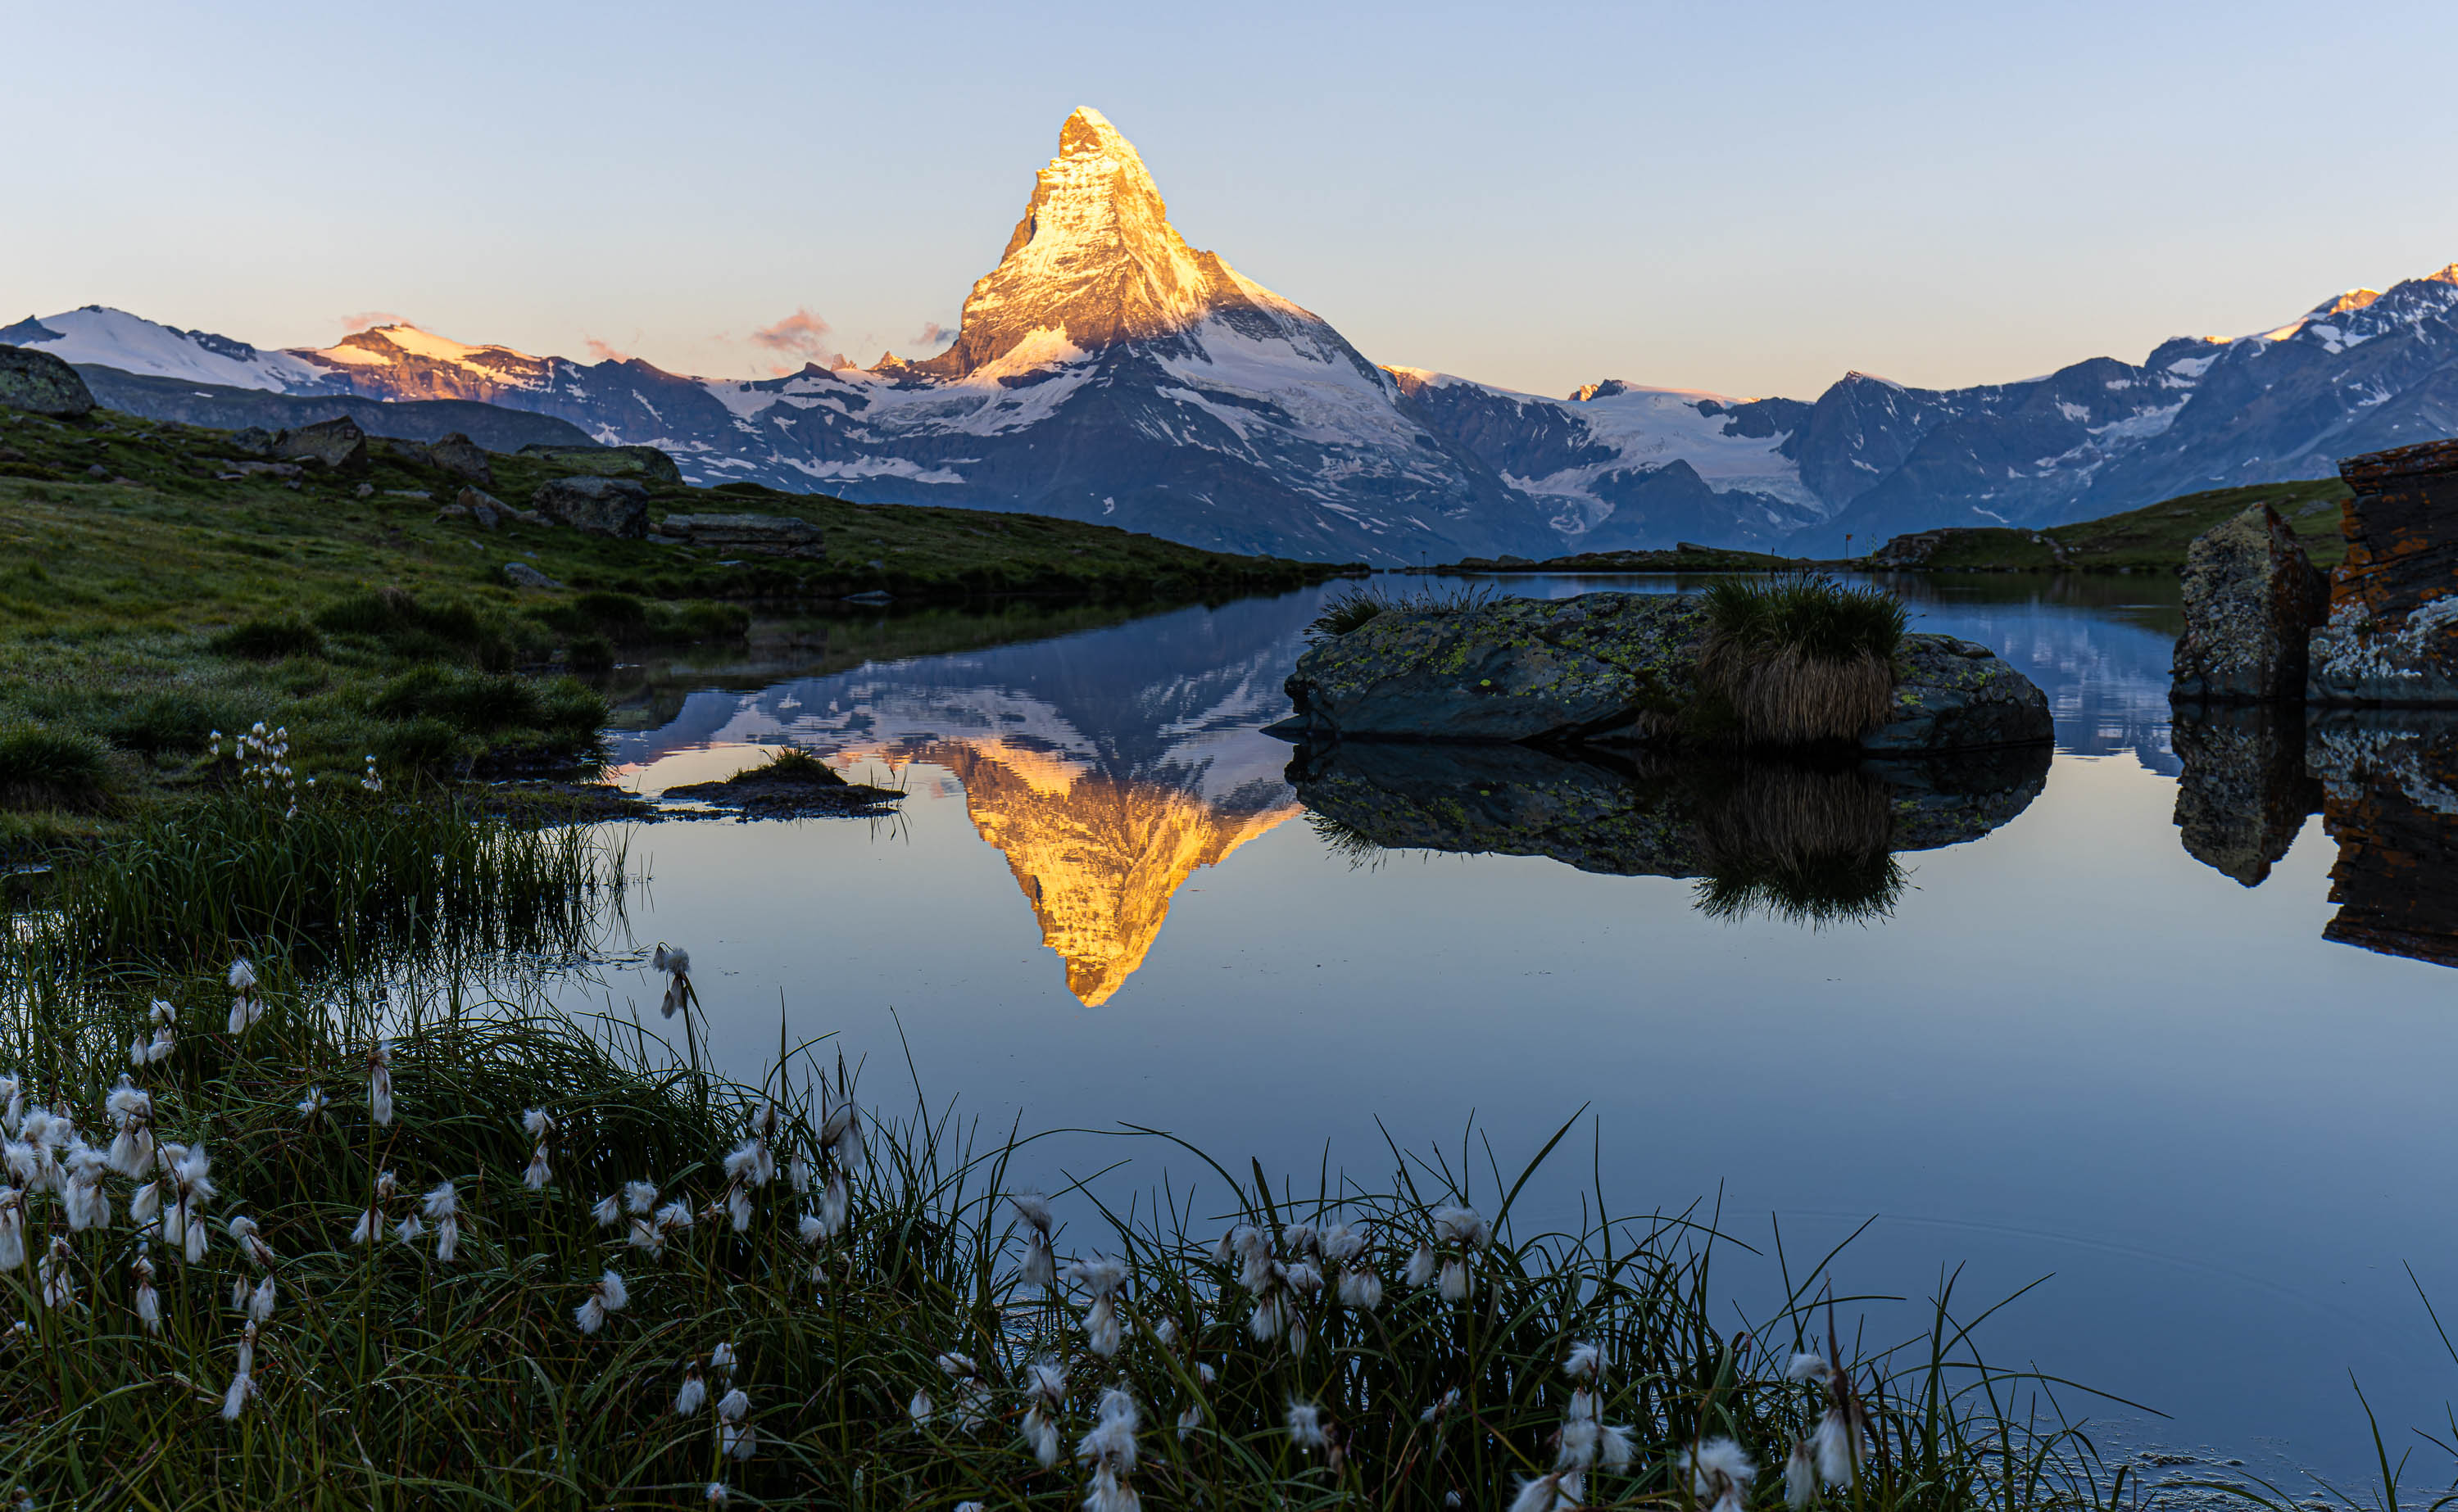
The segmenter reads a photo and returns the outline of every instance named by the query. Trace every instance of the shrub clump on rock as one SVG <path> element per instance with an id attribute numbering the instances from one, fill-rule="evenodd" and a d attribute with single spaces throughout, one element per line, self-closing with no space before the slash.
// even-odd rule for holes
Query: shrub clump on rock
<path id="1" fill-rule="evenodd" d="M 1881 590 L 1845 588 L 1826 578 L 1803 576 L 1760 581 L 1726 579 L 1704 594 L 1708 629 L 1698 664 L 1702 686 L 1728 708 L 1744 743 L 1788 745 L 1855 739 L 1890 717 L 1896 656 L 1907 622 L 1902 602 Z"/>

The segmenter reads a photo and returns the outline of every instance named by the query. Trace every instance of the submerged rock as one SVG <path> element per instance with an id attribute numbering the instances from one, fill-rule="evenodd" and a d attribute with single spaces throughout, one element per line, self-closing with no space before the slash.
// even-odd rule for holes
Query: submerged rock
<path id="1" fill-rule="evenodd" d="M 0 345 L 0 406 L 58 418 L 80 418 L 94 409 L 96 404 L 82 377 L 66 362 L 52 354 L 12 345 Z"/>
<path id="2" fill-rule="evenodd" d="M 2305 743 L 2305 763 L 2320 783 L 2324 826 L 2339 845 L 2329 895 L 2340 910 L 2323 930 L 2323 938 L 2380 952 L 2458 966 L 2458 712 L 2414 710 L 2336 710 L 2313 713 Z"/>
<path id="3" fill-rule="evenodd" d="M 2458 705 L 2458 441 L 2442 441 L 2346 459 L 2339 470 L 2355 493 L 2343 508 L 2347 556 L 2332 576 L 2327 621 L 2310 636 L 2306 697 L 2313 702 Z"/>
<path id="4" fill-rule="evenodd" d="M 1463 609 L 1393 609 L 1303 653 L 1284 686 L 1298 713 L 1280 732 L 1317 740 L 1565 741 L 1614 746 L 1676 744 L 1698 696 L 1697 667 L 1705 628 L 1703 605 L 1696 595 L 1599 592 L 1558 600 L 1507 599 Z M 1895 659 L 1894 717 L 1860 737 L 1863 749 L 1886 753 L 1953 750 L 2047 741 L 2053 730 L 2045 694 L 1989 649 L 1946 635 L 1906 634 Z"/>
<path id="5" fill-rule="evenodd" d="M 2277 511 L 2265 502 L 2252 507 L 2191 542 L 2181 582 L 2186 627 L 2175 649 L 2171 696 L 2179 700 L 2235 702 L 2302 698 L 2307 677 L 2307 636 L 2325 617 L 2328 586 Z"/>
<path id="6" fill-rule="evenodd" d="M 802 756 L 753 768 L 726 779 L 666 789 L 664 798 L 703 802 L 737 813 L 740 818 L 780 818 L 877 814 L 902 799 L 902 792 L 851 782 L 816 758 Z"/>

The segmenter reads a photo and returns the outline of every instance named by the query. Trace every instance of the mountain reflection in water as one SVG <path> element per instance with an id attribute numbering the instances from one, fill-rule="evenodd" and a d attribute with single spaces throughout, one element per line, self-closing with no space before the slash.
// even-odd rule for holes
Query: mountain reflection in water
<path id="1" fill-rule="evenodd" d="M 1167 612 L 1120 625 L 1120 609 L 1012 610 L 974 616 L 945 611 L 804 624 L 799 637 L 733 662 L 672 662 L 627 670 L 610 691 L 642 728 L 616 731 L 616 768 L 636 773 L 673 756 L 713 747 L 790 743 L 842 766 L 936 767 L 959 785 L 975 834 L 1001 853 L 1078 1002 L 1106 1004 L 1149 957 L 1178 887 L 1310 806 L 1335 834 L 1372 847 L 1552 856 L 1591 871 L 1707 878 L 1700 901 L 1736 920 L 1763 912 L 1809 924 L 1882 913 L 1900 876 L 1887 856 L 1976 838 L 2019 814 L 2038 792 L 2048 753 L 1826 779 L 1820 790 L 1762 773 L 1751 786 L 1699 768 L 1613 772 L 1517 749 L 1363 748 L 1316 771 L 1260 730 L 1288 713 L 1281 683 L 1302 650 L 1315 592 Z M 2131 754 L 2154 771 L 2175 771 L 2165 734 L 2164 682 L 2175 588 L 2091 579 L 1907 576 L 1885 578 L 1932 627 L 1991 643 L 2051 692 L 2060 749 L 2083 755 Z M 1771 842 L 1801 838 L 1803 816 L 1839 820 L 1874 804 L 1892 816 L 1887 839 L 1776 858 Z M 1666 591 L 1700 583 L 1622 576 L 1510 578 L 1503 590 L 1549 597 L 1595 590 Z M 1407 816 L 1413 794 L 1470 795 L 1452 822 Z M 1783 837 L 1764 833 L 1779 811 L 1796 816 Z"/>
<path id="2" fill-rule="evenodd" d="M 1294 638 L 1284 610 L 1251 602 L 1162 614 L 1117 631 L 775 680 L 752 693 L 687 690 L 661 729 L 616 736 L 616 762 L 635 769 L 679 751 L 713 744 L 787 741 L 844 766 L 873 761 L 900 774 L 917 763 L 946 770 L 960 786 L 975 833 L 1001 853 L 1039 923 L 1044 943 L 1063 960 L 1069 990 L 1088 1007 L 1107 1002 L 1146 959 L 1177 889 L 1194 874 L 1302 811 L 1281 775 L 1287 748 L 1259 731 L 1287 713 L 1281 687 Z"/>

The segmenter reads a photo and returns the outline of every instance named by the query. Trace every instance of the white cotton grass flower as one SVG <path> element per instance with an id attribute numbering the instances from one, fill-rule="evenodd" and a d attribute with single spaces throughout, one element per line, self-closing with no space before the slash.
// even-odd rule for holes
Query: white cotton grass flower
<path id="1" fill-rule="evenodd" d="M 245 1309 L 247 1315 L 252 1322 L 260 1324 L 269 1321 L 276 1305 L 276 1281 L 272 1275 L 266 1274 L 249 1294 Z"/>
<path id="2" fill-rule="evenodd" d="M 1135 1436 L 1140 1424 L 1140 1410 L 1131 1395 L 1121 1388 L 1105 1389 L 1100 1398 L 1094 1427 L 1076 1444 L 1075 1457 L 1094 1467 L 1083 1506 L 1086 1512 L 1140 1512 L 1139 1496 L 1119 1478 L 1133 1473 L 1136 1460 Z"/>
<path id="3" fill-rule="evenodd" d="M 419 1214 L 414 1212 L 403 1218 L 395 1228 L 394 1232 L 396 1241 L 404 1246 L 411 1245 L 424 1236 L 427 1231 L 426 1226 Z"/>
<path id="4" fill-rule="evenodd" d="M 1441 1244 L 1460 1246 L 1467 1249 L 1482 1249 L 1490 1245 L 1492 1237 L 1490 1225 L 1475 1209 L 1464 1206 L 1450 1206 L 1435 1210 L 1432 1214 L 1436 1241 Z"/>
<path id="5" fill-rule="evenodd" d="M 667 975 L 668 981 L 660 1005 L 661 1017 L 671 1018 L 688 1003 L 696 1003 L 696 995 L 690 984 L 690 960 L 688 951 L 678 947 L 670 947 L 661 942 L 654 949 L 652 968 Z"/>
<path id="6" fill-rule="evenodd" d="M 72 1232 L 93 1228 L 108 1228 L 112 1217 L 110 1197 L 101 1181 L 110 1165 L 105 1152 L 80 1142 L 70 1150 L 66 1162 L 67 1178 L 61 1191 L 65 1215 Z"/>
<path id="7" fill-rule="evenodd" d="M 628 1291 L 621 1276 L 609 1268 L 593 1286 L 589 1295 L 574 1313 L 576 1326 L 583 1335 L 594 1335 L 601 1329 L 609 1315 L 621 1311 L 629 1304 Z"/>
<path id="8" fill-rule="evenodd" d="M 933 1399 L 925 1389 L 917 1389 L 907 1405 L 908 1418 L 917 1426 L 926 1426 L 931 1419 L 935 1411 Z"/>
<path id="9" fill-rule="evenodd" d="M 1469 1278 L 1466 1261 L 1462 1258 L 1455 1256 L 1444 1259 L 1440 1271 L 1438 1292 L 1444 1300 L 1453 1302 L 1465 1300 L 1469 1294 Z"/>
<path id="10" fill-rule="evenodd" d="M 1439 1259 L 1430 1244 L 1420 1240 L 1414 1249 L 1403 1274 L 1404 1282 L 1412 1287 L 1421 1288 L 1434 1282 Z"/>
<path id="11" fill-rule="evenodd" d="M 1630 1427 L 1602 1422 L 1600 1403 L 1595 1393 L 1583 1385 L 1573 1391 L 1558 1434 L 1559 1447 L 1555 1469 L 1583 1471 L 1600 1465 L 1615 1472 L 1628 1468 L 1635 1455 L 1635 1443 Z M 1592 1380 L 1601 1374 L 1601 1357 L 1598 1351 L 1590 1377 Z"/>
<path id="12" fill-rule="evenodd" d="M 134 1283 L 133 1306 L 138 1320 L 148 1333 L 158 1335 L 162 1331 L 159 1295 L 154 1284 L 156 1270 L 140 1240 L 137 1253 L 131 1263 L 130 1269 Z"/>
<path id="13" fill-rule="evenodd" d="M 1322 1451 L 1331 1446 L 1320 1405 L 1292 1398 L 1287 1406 L 1284 1421 L 1291 1440 L 1302 1451 Z"/>
<path id="14" fill-rule="evenodd" d="M 1584 1502 L 1584 1477 L 1576 1470 L 1552 1472 L 1545 1476 L 1520 1481 L 1516 1494 L 1510 1505 L 1510 1512 L 1570 1512 Z"/>
<path id="15" fill-rule="evenodd" d="M 240 1035 L 260 1022 L 264 1012 L 264 1002 L 257 992 L 258 979 L 250 962 L 243 957 L 234 960 L 227 976 L 227 982 L 234 993 L 228 1020 L 228 1032 L 234 1036 Z"/>
<path id="16" fill-rule="evenodd" d="M 389 1127 L 393 1121 L 394 1108 L 391 1068 L 393 1046 L 391 1039 L 379 1037 L 372 1042 L 366 1056 L 366 1066 L 369 1083 L 370 1117 L 378 1127 Z"/>
<path id="17" fill-rule="evenodd" d="M 1052 1289 L 1056 1286 L 1057 1275 L 1053 1245 L 1054 1215 L 1047 1198 L 1036 1192 L 1011 1193 L 1008 1199 L 1017 1217 L 1026 1225 L 1024 1260 L 1019 1268 L 1018 1278 L 1022 1284 Z"/>
<path id="18" fill-rule="evenodd" d="M 1068 1266 L 1067 1279 L 1086 1291 L 1091 1301 L 1083 1323 L 1090 1350 L 1105 1358 L 1114 1357 L 1122 1344 L 1122 1330 L 1116 1309 L 1115 1296 L 1124 1284 L 1127 1273 L 1123 1260 L 1097 1255 L 1080 1259 Z"/>
<path id="19" fill-rule="evenodd" d="M 224 1397 L 220 1411 L 224 1420 L 236 1420 L 244 1409 L 247 1401 L 258 1394 L 253 1379 L 254 1348 L 258 1334 L 258 1325 L 251 1321 L 243 1330 L 238 1353 L 237 1366 Z"/>
<path id="20" fill-rule="evenodd" d="M 1043 1469 L 1054 1467 L 1059 1454 L 1059 1435 L 1055 1418 L 1064 1410 L 1068 1377 L 1063 1363 L 1053 1358 L 1040 1358 L 1028 1363 L 1025 1383 L 1031 1402 L 1019 1427 L 1022 1436 Z"/>
<path id="21" fill-rule="evenodd" d="M 552 1178 L 549 1158 L 549 1142 L 556 1128 L 553 1117 L 541 1108 L 529 1108 L 523 1114 L 523 1128 L 534 1143 L 532 1155 L 524 1171 L 524 1184 L 532 1190 L 543 1191 Z"/>
<path id="22" fill-rule="evenodd" d="M 1816 1453 L 1808 1440 L 1796 1440 L 1787 1458 L 1784 1475 L 1784 1502 L 1793 1512 L 1802 1512 L 1816 1501 L 1821 1486 Z"/>
<path id="23" fill-rule="evenodd" d="M 720 1506 L 726 1505 L 730 1500 L 731 1494 L 729 1489 L 722 1481 L 713 1481 L 708 1483 L 705 1492 L 705 1501 L 712 1505 Z"/>
<path id="24" fill-rule="evenodd" d="M 323 1113 L 328 1105 L 328 1097 L 318 1087 L 310 1087 L 295 1106 L 302 1122 L 311 1122 Z"/>
<path id="25" fill-rule="evenodd" d="M 1833 1377 L 1833 1367 L 1823 1355 L 1813 1352 L 1801 1352 L 1793 1355 L 1788 1361 L 1785 1372 L 1786 1377 L 1795 1382 L 1824 1382 Z"/>
<path id="26" fill-rule="evenodd" d="M 1685 1451 L 1677 1462 L 1679 1467 L 1691 1471 L 1693 1495 L 1712 1512 L 1741 1512 L 1746 1505 L 1748 1489 L 1759 1468 L 1738 1442 L 1728 1438 L 1719 1437 L 1705 1440 L 1693 1452 Z"/>
<path id="27" fill-rule="evenodd" d="M 105 1100 L 106 1114 L 115 1131 L 106 1158 L 110 1167 L 135 1181 L 148 1178 L 155 1166 L 156 1143 L 152 1128 L 153 1107 L 151 1093 L 134 1086 L 124 1074 Z"/>
<path id="28" fill-rule="evenodd" d="M 56 1311 L 73 1309 L 77 1304 L 74 1265 L 75 1253 L 71 1242 L 63 1235 L 54 1235 L 47 1253 L 36 1266 L 40 1298 L 45 1308 Z"/>
<path id="29" fill-rule="evenodd" d="M 1180 1442 L 1185 1442 L 1200 1428 L 1203 1419 L 1202 1409 L 1198 1405 L 1190 1405 L 1181 1411 L 1177 1420 L 1177 1435 Z"/>
<path id="30" fill-rule="evenodd" d="M 455 1184 L 447 1179 L 425 1194 L 422 1204 L 425 1216 L 433 1221 L 436 1237 L 435 1257 L 439 1262 L 450 1263 L 454 1258 L 460 1232 L 459 1212 Z"/>
<path id="31" fill-rule="evenodd" d="M 622 1190 L 623 1209 L 634 1214 L 648 1214 L 656 1205 L 658 1191 L 657 1185 L 643 1181 L 632 1181 L 625 1184 Z M 601 1218 L 601 1222 L 612 1222 Z"/>
<path id="32" fill-rule="evenodd" d="M 1462 1399 L 1459 1388 L 1452 1388 L 1421 1413 L 1419 1421 L 1429 1423 L 1448 1417 L 1459 1407 Z"/>
<path id="33" fill-rule="evenodd" d="M 1343 1269 L 1338 1284 L 1337 1296 L 1342 1306 L 1367 1313 L 1378 1310 L 1384 1299 L 1384 1286 L 1379 1274 L 1368 1267 Z"/>
<path id="34" fill-rule="evenodd" d="M 1864 1452 L 1861 1420 L 1854 1402 L 1829 1408 L 1813 1435 L 1809 1444 L 1821 1479 L 1828 1484 L 1846 1488 L 1856 1482 Z"/>
<path id="35" fill-rule="evenodd" d="M 695 1360 L 687 1366 L 685 1377 L 676 1396 L 674 1406 L 677 1416 L 689 1417 L 697 1415 L 706 1403 L 708 1398 L 700 1365 Z"/>
<path id="36" fill-rule="evenodd" d="M 1563 1365 L 1564 1374 L 1573 1380 L 1594 1385 L 1602 1379 L 1605 1361 L 1601 1346 L 1591 1341 L 1580 1341 L 1573 1343 Z"/>
<path id="37" fill-rule="evenodd" d="M 720 1449 L 728 1456 L 739 1460 L 747 1460 L 756 1452 L 757 1433 L 746 1420 L 750 1408 L 749 1398 L 739 1386 L 727 1392 L 719 1401 L 717 1411 L 719 1421 Z"/>
<path id="38" fill-rule="evenodd" d="M 617 1196 L 610 1195 L 599 1198 L 591 1210 L 592 1217 L 600 1227 L 615 1227 L 623 1221 L 621 1203 Z"/>
<path id="39" fill-rule="evenodd" d="M 260 1268 L 269 1268 L 275 1263 L 277 1256 L 260 1235 L 260 1227 L 254 1218 L 244 1215 L 234 1215 L 226 1224 L 226 1231 L 247 1259 Z"/>

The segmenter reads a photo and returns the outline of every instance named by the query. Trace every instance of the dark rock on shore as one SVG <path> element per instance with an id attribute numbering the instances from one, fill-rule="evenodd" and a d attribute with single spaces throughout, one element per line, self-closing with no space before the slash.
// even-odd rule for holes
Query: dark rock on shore
<path id="1" fill-rule="evenodd" d="M 542 458 L 576 471 L 599 476 L 637 478 L 659 484 L 679 485 L 683 482 L 678 466 L 665 451 L 646 445 L 619 445 L 565 446 L 548 444 L 532 444 L 521 446 L 519 455 Z"/>
<path id="2" fill-rule="evenodd" d="M 491 489 L 495 482 L 487 453 L 461 432 L 451 432 L 426 446 L 426 452 L 431 465 L 477 488 Z"/>
<path id="3" fill-rule="evenodd" d="M 648 491 L 639 484 L 627 479 L 599 476 L 584 476 L 552 480 L 538 487 L 531 496 L 531 507 L 553 523 L 589 532 L 629 539 L 642 539 L 647 533 Z"/>
<path id="4" fill-rule="evenodd" d="M 1601 592 L 1556 600 L 1504 599 L 1466 609 L 1387 609 L 1354 631 L 1321 643 L 1302 654 L 1285 685 L 1298 715 L 1282 729 L 1316 739 L 1498 741 L 1543 740 L 1645 746 L 1677 741 L 1682 717 L 1698 696 L 1695 669 L 1705 629 L 1702 602 L 1695 595 Z M 2048 741 L 2052 726 L 2044 693 L 1985 647 L 1945 635 L 1908 634 L 1896 656 L 1895 716 L 1859 741 L 1871 752 L 1912 753 Z"/>
<path id="5" fill-rule="evenodd" d="M 824 556 L 824 534 L 819 526 L 795 516 L 734 514 L 669 514 L 659 524 L 653 539 L 732 552 L 817 558 Z"/>
<path id="6" fill-rule="evenodd" d="M 82 377 L 69 363 L 51 354 L 12 345 L 0 345 L 0 406 L 58 418 L 79 418 L 94 410 L 96 403 Z"/>
<path id="7" fill-rule="evenodd" d="M 2311 635 L 2306 696 L 2312 702 L 2458 705 L 2458 441 L 2442 441 L 2346 459 L 2340 471 L 2355 495 L 2343 507 L 2347 556 L 2332 576 L 2327 621 Z"/>
<path id="8" fill-rule="evenodd" d="M 271 454 L 282 460 L 319 463 L 331 471 L 365 466 L 368 457 L 368 437 L 356 421 L 345 416 L 281 432 L 275 440 Z"/>
<path id="9" fill-rule="evenodd" d="M 2302 698 L 2307 679 L 2307 637 L 2325 618 L 2328 586 L 2276 509 L 2266 503 L 2255 506 L 2191 542 L 2181 582 L 2186 629 L 2175 647 L 2171 697 L 2177 699 L 2237 702 Z"/>

